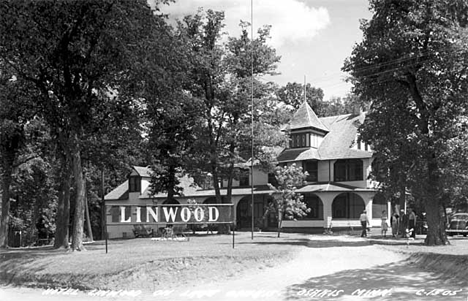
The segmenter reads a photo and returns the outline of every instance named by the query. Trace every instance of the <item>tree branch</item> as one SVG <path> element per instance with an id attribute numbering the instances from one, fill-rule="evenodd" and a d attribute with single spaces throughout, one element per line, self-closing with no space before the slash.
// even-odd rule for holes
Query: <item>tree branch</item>
<path id="1" fill-rule="evenodd" d="M 17 162 L 17 163 L 13 165 L 13 168 L 16 168 L 36 158 L 38 158 L 41 156 L 35 155 L 33 156 L 31 156 L 26 158 L 22 160 Z"/>

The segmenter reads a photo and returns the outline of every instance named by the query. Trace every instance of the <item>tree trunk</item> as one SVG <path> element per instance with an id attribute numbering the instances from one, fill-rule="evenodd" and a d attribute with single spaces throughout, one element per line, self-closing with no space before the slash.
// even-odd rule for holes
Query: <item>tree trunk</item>
<path id="1" fill-rule="evenodd" d="M 443 208 L 440 194 L 440 179 L 438 173 L 438 164 L 436 151 L 436 147 L 434 141 L 436 136 L 433 134 L 437 128 L 436 124 L 433 117 L 437 115 L 437 110 L 432 107 L 428 106 L 418 88 L 416 75 L 408 72 L 407 77 L 409 90 L 415 103 L 420 113 L 419 122 L 421 133 L 427 138 L 427 153 L 423 156 L 427 165 L 427 177 L 420 180 L 426 182 L 423 189 L 427 190 L 425 204 L 428 227 L 428 233 L 425 240 L 425 245 L 446 245 L 448 241 L 445 231 L 445 214 L 442 213 Z M 431 121 L 433 126 L 431 131 L 430 129 Z"/>
<path id="2" fill-rule="evenodd" d="M 234 164 L 235 163 L 231 162 L 229 167 L 228 174 L 228 178 L 227 189 L 226 198 L 223 203 L 226 203 L 231 204 L 232 194 L 233 178 Z M 221 234 L 231 234 L 230 224 L 220 224 L 218 227 L 218 233 Z"/>
<path id="3" fill-rule="evenodd" d="M 278 210 L 278 227 L 277 232 L 278 236 L 276 237 L 280 238 L 281 229 L 282 225 L 282 215 L 283 215 L 282 211 Z"/>
<path id="4" fill-rule="evenodd" d="M 430 156 L 428 164 L 428 193 L 425 200 L 425 205 L 428 228 L 428 232 L 424 243 L 429 246 L 449 244 L 445 230 L 445 218 L 444 207 L 440 198 L 440 193 L 438 192 L 439 186 L 439 178 L 437 174 L 437 162 L 435 162 L 435 156 Z"/>
<path id="5" fill-rule="evenodd" d="M 90 241 L 94 241 L 91 224 L 90 216 L 89 211 L 89 207 L 87 195 L 85 195 L 85 208 L 86 220 L 86 224 L 88 232 L 88 236 Z"/>
<path id="6" fill-rule="evenodd" d="M 449 244 L 446 234 L 445 229 L 444 208 L 440 202 L 435 199 L 431 199 L 426 202 L 426 214 L 428 226 L 428 231 L 427 235 L 425 239 L 425 244 L 429 246 L 440 245 L 444 245 Z"/>
<path id="7" fill-rule="evenodd" d="M 72 250 L 82 251 L 86 250 L 83 245 L 84 214 L 85 208 L 85 183 L 83 175 L 83 170 L 81 160 L 81 154 L 76 133 L 72 138 L 74 143 L 71 143 L 72 149 L 71 149 L 73 172 L 74 177 L 75 181 L 76 195 L 75 209 L 73 225 L 73 229 Z"/>
<path id="8" fill-rule="evenodd" d="M 16 149 L 12 149 L 7 147 L 2 152 L 2 172 L 1 177 L 2 185 L 1 183 L 2 191 L 2 208 L 0 220 L 0 248 L 8 248 L 9 219 L 10 205 L 10 188 L 12 180 L 13 165 L 16 155 Z"/>
<path id="9" fill-rule="evenodd" d="M 218 173 L 217 164 L 216 162 L 213 158 L 210 164 L 213 177 L 213 186 L 215 191 L 216 199 L 216 203 L 220 204 L 223 203 L 219 183 L 219 177 Z M 230 233 L 230 229 L 228 224 L 219 224 L 218 227 L 218 234 L 226 234 Z"/>
<path id="10" fill-rule="evenodd" d="M 70 165 L 65 155 L 62 158 L 62 162 L 61 181 L 58 201 L 57 214 L 56 231 L 54 244 L 54 248 L 69 248 L 69 230 L 70 208 L 70 200 L 71 174 Z"/>
<path id="11" fill-rule="evenodd" d="M 8 248 L 8 238 L 9 222 L 10 200 L 10 192 L 11 174 L 9 178 L 7 175 L 8 171 L 4 170 L 2 176 L 2 209 L 0 221 L 0 248 Z"/>
<path id="12" fill-rule="evenodd" d="M 399 187 L 400 192 L 399 199 L 399 210 L 405 210 L 406 208 L 406 177 L 402 176 L 400 176 L 400 181 L 401 179 L 400 185 L 400 189 Z M 398 212 L 399 216 L 401 213 L 402 212 Z M 402 174 L 405 171 L 401 171 Z"/>

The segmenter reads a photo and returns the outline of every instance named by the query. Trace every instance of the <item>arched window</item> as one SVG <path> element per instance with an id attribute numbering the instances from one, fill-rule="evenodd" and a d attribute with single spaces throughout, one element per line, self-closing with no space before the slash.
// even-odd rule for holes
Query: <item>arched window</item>
<path id="1" fill-rule="evenodd" d="M 308 194 L 304 194 L 303 202 L 305 203 L 310 210 L 310 212 L 304 217 L 301 219 L 314 219 L 323 220 L 323 206 L 322 202 L 318 196 L 314 194 L 306 193 Z"/>
<path id="2" fill-rule="evenodd" d="M 342 193 L 335 198 L 332 204 L 332 218 L 354 219 L 358 219 L 365 207 L 365 204 L 362 198 L 358 195 L 354 193 Z"/>
<path id="3" fill-rule="evenodd" d="M 212 196 L 213 197 L 208 197 L 208 198 L 204 200 L 202 204 L 216 204 L 218 203 L 216 197 Z M 226 203 L 226 198 L 225 196 L 221 196 L 222 202 L 222 203 Z"/>
<path id="4" fill-rule="evenodd" d="M 173 198 L 169 199 L 167 199 L 161 204 L 176 204 L 174 205 L 180 204 L 180 202 Z"/>
<path id="5" fill-rule="evenodd" d="M 382 193 L 378 193 L 373 197 L 372 214 L 373 218 L 379 218 L 382 216 L 382 212 L 383 210 L 387 210 L 387 202 L 383 194 Z"/>
<path id="6" fill-rule="evenodd" d="M 216 198 L 217 197 L 210 197 L 206 199 L 203 202 L 203 204 L 215 204 L 217 203 Z"/>

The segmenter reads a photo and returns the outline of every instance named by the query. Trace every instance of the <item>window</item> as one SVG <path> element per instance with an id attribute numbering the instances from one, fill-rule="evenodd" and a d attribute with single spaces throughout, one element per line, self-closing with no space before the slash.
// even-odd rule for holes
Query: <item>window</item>
<path id="1" fill-rule="evenodd" d="M 362 150 L 364 145 L 364 150 L 367 151 L 371 150 L 370 149 L 368 144 L 362 141 L 360 137 L 358 136 L 357 140 L 356 144 L 357 142 L 357 148 L 360 150 Z"/>
<path id="2" fill-rule="evenodd" d="M 141 192 L 141 178 L 136 176 L 133 176 L 129 177 L 129 192 Z"/>
<path id="3" fill-rule="evenodd" d="M 249 186 L 249 172 L 243 171 L 241 171 L 241 173 L 239 177 L 239 186 Z"/>
<path id="4" fill-rule="evenodd" d="M 323 206 L 322 202 L 319 197 L 314 194 L 305 194 L 303 200 L 303 202 L 308 206 L 306 207 L 310 209 L 310 211 L 307 215 L 302 218 L 304 219 L 316 219 L 323 220 Z"/>
<path id="5" fill-rule="evenodd" d="M 263 202 L 254 202 L 254 217 L 257 218 L 262 218 L 264 214 L 264 206 Z"/>
<path id="6" fill-rule="evenodd" d="M 276 187 L 278 186 L 278 182 L 274 173 L 269 173 L 268 176 L 268 183 L 269 183 Z"/>
<path id="7" fill-rule="evenodd" d="M 314 182 L 318 181 L 318 161 L 314 160 L 310 160 L 306 161 L 303 161 L 303 170 L 308 172 L 308 175 L 305 181 Z"/>
<path id="8" fill-rule="evenodd" d="M 310 145 L 315 148 L 318 148 L 321 140 L 320 141 L 321 136 L 317 135 L 319 134 L 312 133 L 310 138 L 311 140 Z"/>
<path id="9" fill-rule="evenodd" d="M 351 181 L 359 181 L 363 180 L 363 165 L 362 160 L 358 159 L 352 159 L 348 160 L 339 160 L 335 162 L 334 167 L 334 179 L 336 182 Z"/>
<path id="10" fill-rule="evenodd" d="M 364 202 L 360 196 L 353 193 L 342 193 L 336 197 L 332 204 L 332 217 L 335 218 L 358 219 L 360 215 L 364 209 Z"/>
<path id="11" fill-rule="evenodd" d="M 309 138 L 310 140 L 309 134 L 305 133 L 301 133 L 303 134 L 293 134 L 291 135 L 290 146 L 292 148 L 309 147 L 310 145 Z"/>
<path id="12" fill-rule="evenodd" d="M 119 222 L 119 220 L 120 210 L 118 206 L 112 206 L 111 209 L 111 217 L 112 217 L 111 221 L 114 222 Z"/>
<path id="13" fill-rule="evenodd" d="M 128 219 L 129 216 L 130 218 L 131 212 L 131 206 L 125 206 L 125 217 L 121 217 L 121 211 L 120 206 L 112 206 L 111 209 L 112 222 L 120 222 L 120 219 L 123 218 Z"/>

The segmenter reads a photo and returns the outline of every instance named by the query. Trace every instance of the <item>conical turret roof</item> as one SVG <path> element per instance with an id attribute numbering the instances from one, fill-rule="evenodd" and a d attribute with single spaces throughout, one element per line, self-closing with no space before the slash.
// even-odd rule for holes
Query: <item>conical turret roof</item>
<path id="1" fill-rule="evenodd" d="M 306 128 L 313 128 L 325 132 L 325 133 L 330 131 L 327 128 L 319 119 L 309 104 L 305 101 L 298 109 L 294 115 L 289 126 L 289 130 L 294 130 Z"/>

